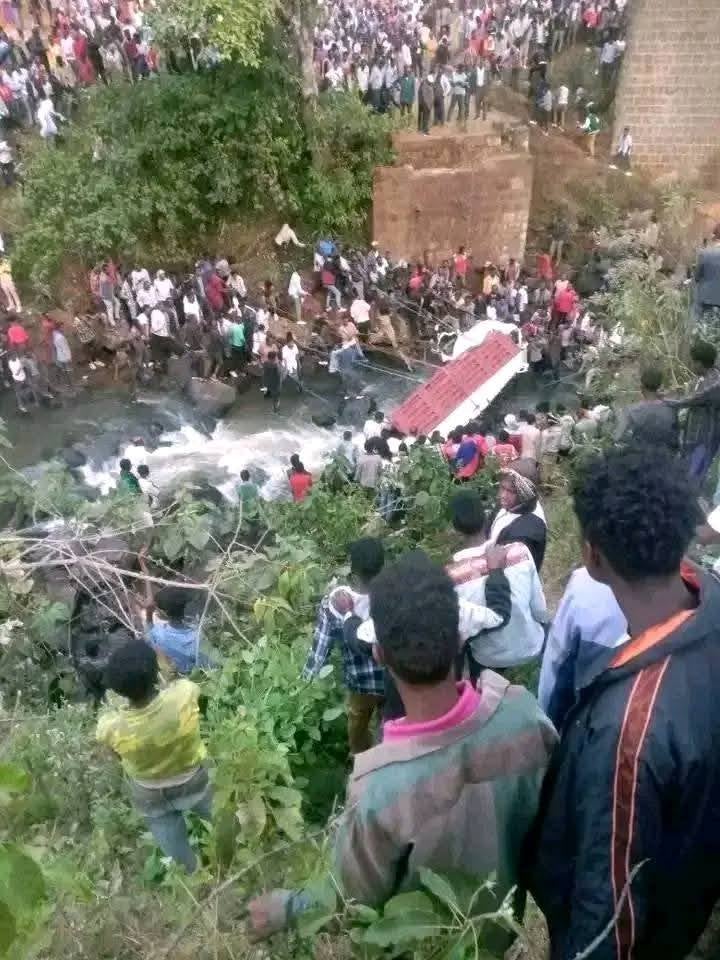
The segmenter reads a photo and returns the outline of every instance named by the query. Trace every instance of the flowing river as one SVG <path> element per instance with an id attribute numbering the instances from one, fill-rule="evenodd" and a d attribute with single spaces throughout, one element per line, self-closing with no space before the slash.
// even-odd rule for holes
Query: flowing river
<path id="1" fill-rule="evenodd" d="M 175 394 L 149 390 L 141 393 L 138 402 L 130 402 L 125 391 L 111 388 L 87 389 L 58 409 L 43 407 L 24 416 L 19 414 L 7 393 L 0 403 L 12 446 L 12 462 L 32 475 L 73 445 L 83 451 L 87 461 L 79 470 L 87 485 L 105 493 L 117 483 L 119 458 L 127 455 L 135 467 L 146 462 L 157 485 L 162 488 L 177 486 L 182 480 L 202 477 L 231 499 L 242 469 L 247 468 L 261 481 L 263 497 L 287 496 L 286 472 L 290 455 L 298 452 L 309 470 L 318 471 L 337 445 L 344 427 L 321 428 L 312 422 L 312 414 L 336 413 L 337 401 L 335 379 L 321 373 L 308 380 L 306 392 L 299 397 L 290 384 L 283 394 L 280 414 L 274 414 L 257 387 L 241 395 L 230 413 L 216 424 L 204 424 L 187 401 Z M 567 381 L 555 387 L 529 373 L 517 377 L 493 403 L 488 414 L 497 423 L 505 412 L 534 407 L 541 398 L 571 403 L 576 389 Z M 380 409 L 389 414 L 432 371 L 427 367 L 412 375 L 392 369 L 367 371 L 365 395 L 375 399 Z M 136 437 L 152 435 L 158 445 L 147 450 L 133 443 Z"/>

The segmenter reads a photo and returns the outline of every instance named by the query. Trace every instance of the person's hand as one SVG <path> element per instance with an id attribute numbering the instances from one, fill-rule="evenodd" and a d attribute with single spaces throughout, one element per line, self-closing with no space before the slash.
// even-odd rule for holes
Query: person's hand
<path id="1" fill-rule="evenodd" d="M 348 590 L 340 589 L 333 594 L 332 602 L 333 606 L 339 614 L 343 616 L 354 611 L 354 599 Z"/>
<path id="2" fill-rule="evenodd" d="M 248 905 L 248 914 L 250 939 L 254 941 L 264 940 L 287 927 L 287 921 L 285 905 L 290 891 L 275 890 L 260 895 L 252 899 Z"/>
<path id="3" fill-rule="evenodd" d="M 508 548 L 505 546 L 491 545 L 486 550 L 485 555 L 488 571 L 501 570 L 505 568 L 507 557 Z"/>

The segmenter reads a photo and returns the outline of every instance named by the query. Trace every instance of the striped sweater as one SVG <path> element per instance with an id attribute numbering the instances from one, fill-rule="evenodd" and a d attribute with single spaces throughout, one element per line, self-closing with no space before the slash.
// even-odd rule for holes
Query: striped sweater
<path id="1" fill-rule="evenodd" d="M 556 731 L 527 689 L 514 685 L 488 669 L 479 676 L 478 693 L 462 684 L 458 704 L 450 713 L 429 724 L 420 732 L 398 720 L 385 724 L 385 742 L 357 756 L 348 789 L 348 803 L 336 836 L 334 880 L 340 883 L 344 896 L 371 906 L 381 906 L 398 892 L 419 887 L 418 869 L 425 866 L 441 873 L 459 873 L 482 880 L 495 873 L 498 903 L 517 882 L 522 848 L 537 811 L 543 778 L 557 740 Z M 275 890 L 267 896 L 267 934 L 283 929 L 299 913 L 313 906 L 312 896 L 306 891 Z"/>
<path id="2" fill-rule="evenodd" d="M 357 757 L 349 786 L 347 809 L 336 840 L 336 873 L 346 895 L 368 905 L 380 905 L 399 891 L 417 887 L 419 867 L 427 866 L 439 872 L 457 871 L 482 879 L 495 872 L 499 899 L 517 882 L 522 844 L 537 812 L 541 784 L 558 735 L 529 692 L 490 671 L 483 671 L 478 686 L 480 695 L 470 715 L 438 732 L 390 739 Z"/>

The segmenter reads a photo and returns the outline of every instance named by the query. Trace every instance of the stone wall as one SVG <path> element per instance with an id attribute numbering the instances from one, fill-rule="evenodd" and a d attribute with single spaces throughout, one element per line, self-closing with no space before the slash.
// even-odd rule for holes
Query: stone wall
<path id="1" fill-rule="evenodd" d="M 407 137 L 396 140 L 397 159 L 395 167 L 378 168 L 375 173 L 373 208 L 373 238 L 396 257 L 417 261 L 426 256 L 433 263 L 448 257 L 462 244 L 471 252 L 476 266 L 486 261 L 503 262 L 512 257 L 520 260 L 524 254 L 532 187 L 533 160 L 528 153 L 501 146 L 499 135 L 448 135 L 444 137 Z"/>
<path id="2" fill-rule="evenodd" d="M 635 162 L 657 175 L 676 173 L 685 176 L 703 172 L 716 165 L 720 151 L 720 0 L 632 0 L 628 43 L 619 83 L 614 140 L 616 144 L 624 126 L 629 126 L 633 135 Z"/>

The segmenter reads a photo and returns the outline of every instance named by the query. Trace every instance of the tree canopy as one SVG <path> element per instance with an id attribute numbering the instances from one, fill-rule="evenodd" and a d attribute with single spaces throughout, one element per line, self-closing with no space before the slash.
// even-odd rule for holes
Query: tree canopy
<path id="1" fill-rule="evenodd" d="M 242 217 L 281 216 L 313 229 L 360 233 L 371 202 L 373 167 L 390 159 L 389 121 L 375 117 L 354 97 L 337 93 L 320 99 L 317 110 L 306 116 L 295 77 L 277 60 L 265 59 L 261 70 L 228 63 L 210 71 L 163 75 L 150 82 L 93 90 L 88 108 L 56 151 L 37 143 L 29 157 L 21 209 L 23 226 L 12 260 L 18 276 L 41 288 L 50 283 L 68 258 L 90 265 L 108 254 L 135 261 L 144 256 L 169 262 L 190 259 L 225 219 Z"/>

